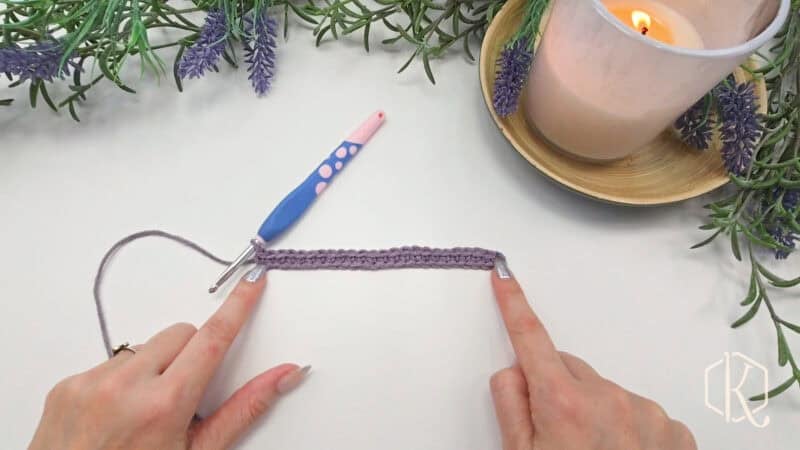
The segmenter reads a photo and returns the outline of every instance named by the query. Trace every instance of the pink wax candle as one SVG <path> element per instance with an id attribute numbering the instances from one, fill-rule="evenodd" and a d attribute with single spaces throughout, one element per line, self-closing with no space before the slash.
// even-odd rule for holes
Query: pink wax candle
<path id="1" fill-rule="evenodd" d="M 555 0 L 551 13 L 533 63 L 525 95 L 527 121 L 555 146 L 581 158 L 598 161 L 619 160 L 643 147 L 662 132 L 682 113 L 779 31 L 788 14 L 790 0 L 671 0 Z"/>

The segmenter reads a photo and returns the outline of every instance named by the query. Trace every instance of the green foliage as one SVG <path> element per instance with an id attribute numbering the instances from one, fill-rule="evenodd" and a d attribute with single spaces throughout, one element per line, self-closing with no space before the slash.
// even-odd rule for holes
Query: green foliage
<path id="1" fill-rule="evenodd" d="M 542 29 L 540 29 L 541 22 L 545 15 L 549 7 L 551 0 L 528 0 L 528 2 L 521 26 L 512 38 L 507 42 L 506 46 L 509 47 L 521 38 L 527 38 L 528 50 L 532 52 L 536 44 L 537 38 L 541 36 Z"/>
<path id="2" fill-rule="evenodd" d="M 747 308 L 743 316 L 731 325 L 735 328 L 743 326 L 765 309 L 776 330 L 778 364 L 791 372 L 789 378 L 771 391 L 769 397 L 779 395 L 795 384 L 800 385 L 800 370 L 786 338 L 786 331 L 800 334 L 800 326 L 784 319 L 779 315 L 770 296 L 771 289 L 796 289 L 800 284 L 800 278 L 784 279 L 770 272 L 759 260 L 762 255 L 773 253 L 785 258 L 797 250 L 788 244 L 794 236 L 800 235 L 800 209 L 790 195 L 800 195 L 800 133 L 800 1 L 794 0 L 789 20 L 768 52 L 757 54 L 763 62 L 760 67 L 748 70 L 756 77 L 765 79 L 769 94 L 768 113 L 764 118 L 764 134 L 756 150 L 751 168 L 744 176 L 730 176 L 737 193 L 709 205 L 709 223 L 700 229 L 713 231 L 712 237 L 694 247 L 700 247 L 723 235 L 730 237 L 732 252 L 737 260 L 742 260 L 741 244 L 746 242 L 751 268 L 751 277 L 748 292 L 741 305 Z M 751 399 L 763 400 L 763 395 Z M 790 236 L 788 241 L 780 236 Z"/>
<path id="3" fill-rule="evenodd" d="M 269 7 L 276 14 L 281 13 L 284 19 L 284 36 L 287 32 L 290 15 L 312 26 L 316 45 L 322 45 L 327 38 L 337 39 L 356 33 L 360 34 L 366 52 L 374 46 L 370 40 L 378 25 L 387 29 L 389 34 L 381 43 L 385 45 L 406 44 L 412 48 L 409 60 L 399 68 L 401 73 L 416 59 L 421 60 L 425 72 L 431 83 L 436 82 L 430 62 L 458 43 L 469 60 L 474 60 L 473 46 L 481 39 L 486 27 L 505 0 L 448 0 L 438 3 L 431 0 L 376 0 L 371 8 L 359 0 L 275 0 L 268 2 L 261 0 L 195 0 L 179 8 L 163 0 L 0 0 L 0 47 L 12 45 L 26 46 L 52 35 L 62 42 L 65 50 L 62 65 L 70 55 L 77 55 L 77 64 L 83 70 L 75 70 L 70 80 L 65 80 L 72 93 L 56 103 L 51 101 L 45 83 L 31 82 L 31 106 L 36 107 L 35 99 L 41 94 L 57 109 L 66 107 L 77 121 L 77 105 L 86 98 L 87 92 L 100 81 L 109 80 L 128 93 L 136 92 L 122 80 L 122 70 L 129 56 L 141 57 L 142 73 L 147 71 L 157 76 L 166 73 L 167 67 L 157 53 L 165 48 L 177 47 L 172 71 L 179 91 L 183 88 L 175 70 L 183 52 L 197 37 L 202 26 L 205 11 L 216 6 L 223 8 L 229 20 L 231 40 L 242 39 L 241 18 L 255 8 Z M 231 45 L 222 56 L 230 64 L 236 67 L 236 56 Z M 168 31 L 156 35 L 155 30 Z M 21 84 L 16 80 L 10 86 Z M 10 102 L 2 100 L 0 106 Z"/>

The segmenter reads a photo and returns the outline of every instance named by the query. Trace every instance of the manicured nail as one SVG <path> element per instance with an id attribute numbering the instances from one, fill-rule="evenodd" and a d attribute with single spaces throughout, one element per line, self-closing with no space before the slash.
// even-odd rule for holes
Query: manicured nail
<path id="1" fill-rule="evenodd" d="M 266 271 L 266 267 L 262 265 L 257 265 L 246 274 L 243 279 L 249 283 L 255 283 L 259 281 L 265 275 Z"/>
<path id="2" fill-rule="evenodd" d="M 297 387 L 305 378 L 311 369 L 310 365 L 291 371 L 282 377 L 278 382 L 276 389 L 281 394 L 287 393 Z"/>
<path id="3" fill-rule="evenodd" d="M 495 269 L 497 274 L 500 279 L 509 279 L 513 278 L 513 274 L 508 267 L 505 257 L 500 256 L 496 259 L 495 264 Z"/>

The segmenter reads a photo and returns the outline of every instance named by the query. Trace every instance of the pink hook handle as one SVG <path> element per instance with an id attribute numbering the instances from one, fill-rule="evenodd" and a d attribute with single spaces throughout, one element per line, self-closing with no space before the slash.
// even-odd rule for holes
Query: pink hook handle
<path id="1" fill-rule="evenodd" d="M 370 116 L 362 125 L 349 136 L 346 140 L 353 143 L 364 145 L 373 135 L 385 120 L 385 113 L 382 111 L 377 111 Z"/>

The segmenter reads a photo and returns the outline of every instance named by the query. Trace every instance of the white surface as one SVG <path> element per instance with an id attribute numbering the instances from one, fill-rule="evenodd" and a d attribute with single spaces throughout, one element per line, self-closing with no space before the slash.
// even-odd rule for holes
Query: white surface
<path id="1" fill-rule="evenodd" d="M 0 329 L 3 381 L 0 385 L 0 437 L 6 449 L 25 447 L 36 425 L 45 393 L 58 380 L 104 359 L 91 293 L 91 281 L 101 256 L 116 239 L 140 229 L 161 228 L 190 237 L 229 258 L 239 251 L 270 208 L 371 111 L 384 107 L 388 120 L 380 132 L 307 215 L 278 245 L 287 248 L 379 248 L 403 244 L 483 246 L 502 250 L 558 345 L 585 358 L 606 376 L 632 390 L 661 402 L 669 413 L 692 427 L 702 448 L 790 448 L 800 411 L 797 390 L 769 404 L 770 426 L 760 431 L 747 423 L 728 424 L 703 406 L 703 370 L 727 351 L 740 351 L 770 366 L 772 385 L 787 374 L 775 367 L 774 331 L 763 313 L 741 332 L 727 327 L 739 314 L 745 268 L 735 264 L 723 244 L 694 253 L 687 248 L 701 238 L 702 199 L 667 208 L 629 209 L 596 203 L 563 190 L 536 173 L 503 139 L 483 106 L 476 69 L 454 54 L 436 66 L 439 84 L 431 87 L 417 63 L 400 77 L 394 74 L 407 52 L 375 50 L 367 57 L 356 43 L 330 44 L 316 51 L 305 31 L 295 28 L 280 49 L 279 70 L 273 93 L 260 101 L 251 94 L 244 70 L 228 70 L 186 84 L 186 93 L 178 94 L 169 82 L 138 81 L 140 95 L 130 96 L 108 86 L 95 89 L 78 125 L 66 116 L 26 108 L 26 90 L 0 90 L 19 99 L 12 109 L 0 109 L 0 206 L 0 284 L 4 286 Z M 400 271 L 382 273 L 271 273 L 267 295 L 214 383 L 202 410 L 206 413 L 249 377 L 284 360 L 314 365 L 313 375 L 241 443 L 241 449 L 500 449 L 488 387 L 489 375 L 513 361 L 484 272 Z M 139 342 L 175 321 L 203 322 L 223 298 L 204 293 L 220 268 L 164 240 L 151 239 L 126 248 L 113 262 L 104 291 L 113 340 Z M 798 318 L 800 310 L 784 302 L 778 305 L 785 317 Z M 800 262 L 797 256 L 783 267 L 796 275 Z"/>

